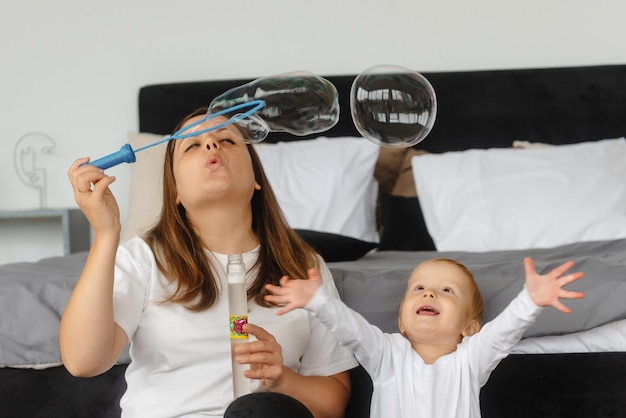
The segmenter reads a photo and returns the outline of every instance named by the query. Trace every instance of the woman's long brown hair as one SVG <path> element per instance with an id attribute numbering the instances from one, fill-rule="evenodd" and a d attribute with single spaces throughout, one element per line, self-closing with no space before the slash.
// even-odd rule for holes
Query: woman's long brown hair
<path id="1" fill-rule="evenodd" d="M 175 139 L 168 143 L 165 156 L 163 186 L 163 206 L 159 220 L 154 227 L 147 232 L 145 239 L 155 255 L 158 268 L 176 286 L 176 290 L 164 301 L 183 304 L 188 310 L 201 311 L 212 307 L 219 297 L 220 289 L 201 241 L 186 216 L 185 208 L 180 204 L 176 204 L 177 191 L 173 171 L 173 154 L 175 146 Z M 318 262 L 314 251 L 287 223 L 263 169 L 259 158 L 253 146 L 248 143 L 247 148 L 250 154 L 256 182 L 261 186 L 261 190 L 255 190 L 250 203 L 252 210 L 252 228 L 260 242 L 259 256 L 252 269 L 258 272 L 256 279 L 248 290 L 248 300 L 253 299 L 261 306 L 271 305 L 263 299 L 266 293 L 264 285 L 268 283 L 278 285 L 281 277 L 285 274 L 291 278 L 306 279 L 308 268 L 317 267 Z M 178 124 L 177 130 L 193 117 L 206 114 L 207 108 L 200 108 L 189 115 Z"/>

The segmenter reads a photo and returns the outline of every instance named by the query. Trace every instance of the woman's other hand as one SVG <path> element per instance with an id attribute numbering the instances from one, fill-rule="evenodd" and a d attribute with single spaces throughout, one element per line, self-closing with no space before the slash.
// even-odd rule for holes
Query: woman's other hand
<path id="1" fill-rule="evenodd" d="M 244 375 L 249 378 L 259 380 L 261 385 L 266 389 L 271 390 L 280 384 L 283 376 L 283 365 L 282 348 L 273 335 L 269 333 L 264 329 L 253 324 L 247 323 L 244 327 L 244 332 L 254 336 L 257 340 L 237 346 L 236 351 L 236 361 L 241 364 L 250 364 L 250 370 L 245 371 Z"/>

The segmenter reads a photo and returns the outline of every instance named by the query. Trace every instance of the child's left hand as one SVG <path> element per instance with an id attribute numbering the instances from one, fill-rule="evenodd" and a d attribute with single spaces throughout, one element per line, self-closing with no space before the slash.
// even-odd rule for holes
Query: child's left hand
<path id="1" fill-rule="evenodd" d="M 560 300 L 561 298 L 572 299 L 579 299 L 585 296 L 583 292 L 569 291 L 564 289 L 565 286 L 583 277 L 584 272 L 577 272 L 564 274 L 575 265 L 573 261 L 569 261 L 563 264 L 544 275 L 541 275 L 536 272 L 533 260 L 527 256 L 524 261 L 526 288 L 533 301 L 539 306 L 552 306 L 558 310 L 568 314 L 571 313 L 571 309 L 564 305 Z"/>
<path id="2" fill-rule="evenodd" d="M 321 285 L 321 278 L 318 269 L 308 269 L 308 280 L 290 280 L 287 276 L 283 276 L 280 280 L 280 286 L 268 284 L 264 287 L 273 294 L 264 297 L 268 301 L 280 305 L 284 305 L 276 314 L 282 315 L 294 309 L 305 307 L 313 297 L 318 289 Z"/>

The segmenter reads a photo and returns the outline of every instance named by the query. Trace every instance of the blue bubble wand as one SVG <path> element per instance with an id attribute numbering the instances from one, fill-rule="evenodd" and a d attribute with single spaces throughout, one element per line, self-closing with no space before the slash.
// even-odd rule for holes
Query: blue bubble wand
<path id="1" fill-rule="evenodd" d="M 171 140 L 178 140 L 187 138 L 220 129 L 250 117 L 262 109 L 265 105 L 265 100 L 254 100 L 247 102 L 235 105 L 219 111 L 215 113 L 207 112 L 206 116 L 199 120 L 178 130 L 171 135 L 155 142 L 137 149 L 133 150 L 130 144 L 126 144 L 121 147 L 119 151 L 113 153 L 93 161 L 86 163 L 97 167 L 104 170 L 122 163 L 134 163 L 136 160 L 136 153 L 141 151 Z M 245 108 L 251 108 L 242 113 L 238 113 L 224 122 L 196 132 L 186 132 L 190 129 L 206 121 Z M 264 128 L 262 137 L 256 136 L 254 140 L 248 142 L 258 142 L 264 139 L 270 130 Z M 255 123 L 262 126 L 262 121 L 256 120 Z"/>

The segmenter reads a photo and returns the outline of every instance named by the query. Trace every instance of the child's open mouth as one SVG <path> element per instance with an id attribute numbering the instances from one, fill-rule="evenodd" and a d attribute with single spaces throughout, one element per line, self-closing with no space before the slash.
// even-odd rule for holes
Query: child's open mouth
<path id="1" fill-rule="evenodd" d="M 439 314 L 439 311 L 433 307 L 431 306 L 426 306 L 428 305 L 419 307 L 416 313 L 419 315 L 421 315 L 434 316 Z"/>

